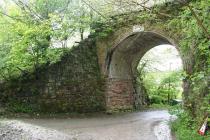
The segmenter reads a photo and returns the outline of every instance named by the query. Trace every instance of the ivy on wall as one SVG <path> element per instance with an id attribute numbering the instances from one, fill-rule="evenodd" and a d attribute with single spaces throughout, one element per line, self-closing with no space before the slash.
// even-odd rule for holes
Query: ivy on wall
<path id="1" fill-rule="evenodd" d="M 182 4 L 167 3 L 160 5 L 156 6 L 150 9 L 142 10 L 134 12 L 126 13 L 113 17 L 109 21 L 101 23 L 100 22 L 96 22 L 93 27 L 96 29 L 95 36 L 103 39 L 112 35 L 116 31 L 123 27 L 129 27 L 133 25 L 144 25 L 146 30 L 150 30 L 157 29 L 161 30 L 166 33 L 167 37 L 173 39 L 177 44 L 183 60 L 184 66 L 184 94 L 185 106 L 192 116 L 199 118 L 203 118 L 201 116 L 210 112 L 210 97 L 208 89 L 209 82 L 208 78 L 210 70 L 209 71 L 210 61 L 210 53 L 209 48 L 210 44 L 209 35 L 210 31 L 209 22 L 210 21 L 209 10 L 210 1 L 200 0 L 196 1 L 192 1 L 185 3 L 184 0 Z"/>

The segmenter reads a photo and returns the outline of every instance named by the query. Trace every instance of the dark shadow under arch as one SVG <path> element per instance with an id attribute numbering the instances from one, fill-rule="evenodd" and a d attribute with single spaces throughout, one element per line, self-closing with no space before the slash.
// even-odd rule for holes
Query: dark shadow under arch
<path id="1" fill-rule="evenodd" d="M 154 32 L 136 32 L 132 34 L 131 34 L 117 45 L 113 47 L 109 53 L 108 52 L 106 60 L 107 76 L 108 78 L 107 81 L 106 105 L 108 110 L 123 109 L 132 109 L 134 104 L 134 99 L 133 94 L 135 91 L 133 83 L 134 78 L 137 72 L 137 67 L 139 62 L 146 52 L 158 45 L 169 44 L 175 46 L 179 53 L 179 50 L 177 46 L 170 41 L 170 40 L 163 36 Z"/>

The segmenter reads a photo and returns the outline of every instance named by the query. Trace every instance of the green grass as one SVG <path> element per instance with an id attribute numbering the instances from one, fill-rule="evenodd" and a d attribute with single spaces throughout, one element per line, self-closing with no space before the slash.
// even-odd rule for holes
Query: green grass
<path id="1" fill-rule="evenodd" d="M 154 109 L 169 109 L 173 106 L 171 106 L 167 104 L 156 104 L 154 103 L 150 105 L 149 108 Z"/>
<path id="2" fill-rule="evenodd" d="M 178 118 L 174 121 L 171 123 L 171 127 L 172 131 L 175 135 L 177 140 L 210 140 L 210 134 L 208 131 L 205 136 L 202 136 L 198 134 L 198 130 L 200 126 L 200 124 L 194 119 L 188 115 L 189 114 L 185 112 L 181 109 L 179 108 L 175 108 L 171 110 L 170 109 L 170 113 L 177 115 Z"/>
<path id="3" fill-rule="evenodd" d="M 13 113 L 30 113 L 37 112 L 38 108 L 37 106 L 34 106 L 30 104 L 21 102 L 19 101 L 11 100 L 13 101 L 8 102 L 7 104 L 6 111 Z"/>

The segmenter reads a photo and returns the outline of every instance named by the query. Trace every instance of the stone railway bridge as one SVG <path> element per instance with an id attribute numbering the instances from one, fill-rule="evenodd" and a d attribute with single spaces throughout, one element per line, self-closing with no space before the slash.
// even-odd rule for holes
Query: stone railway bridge
<path id="1" fill-rule="evenodd" d="M 159 45 L 167 44 L 174 45 L 178 49 L 174 41 L 170 39 L 166 33 L 153 29 L 146 28 L 144 31 L 138 31 L 132 32 L 136 27 L 130 26 L 130 28 L 128 27 L 124 30 L 119 30 L 112 36 L 107 40 L 104 40 L 97 42 L 100 70 L 104 77 L 106 77 L 106 90 L 105 94 L 106 98 L 106 105 L 107 109 L 111 110 L 120 109 L 132 109 L 136 103 L 142 105 L 145 99 L 142 98 L 141 93 L 136 93 L 137 91 L 136 87 L 135 82 L 137 75 L 137 67 L 139 62 L 146 52 L 155 47 Z M 109 50 L 105 49 L 109 48 Z M 144 27 L 139 27 L 142 28 Z"/>
<path id="2" fill-rule="evenodd" d="M 191 67 L 190 59 L 192 59 L 190 55 L 183 55 L 179 47 L 179 39 L 183 36 L 181 32 L 176 32 L 166 24 L 172 18 L 159 15 L 154 19 L 151 17 L 144 18 L 144 10 L 142 12 L 119 16 L 111 24 L 113 32 L 109 33 L 106 37 L 100 38 L 92 36 L 82 42 L 77 46 L 72 48 L 70 52 L 66 53 L 59 62 L 40 68 L 33 73 L 15 80 L 10 83 L 0 87 L 1 101 L 2 103 L 15 102 L 22 105 L 26 105 L 29 109 L 40 111 L 59 112 L 87 112 L 105 110 L 110 111 L 122 109 L 133 109 L 135 105 L 136 100 L 140 100 L 140 105 L 142 104 L 141 93 L 136 94 L 135 84 L 135 80 L 137 69 L 137 65 L 146 52 L 157 45 L 166 44 L 170 44 L 176 47 L 182 57 L 184 70 L 188 73 L 190 73 Z M 183 87 L 185 96 L 188 96 L 189 85 L 188 81 L 184 81 Z M 172 12 L 164 5 L 161 10 L 168 13 Z M 99 30 L 94 34 L 104 32 L 102 25 Z M 172 5 L 178 9 L 182 6 L 179 4 Z M 178 12 L 173 9 L 173 12 L 177 13 Z"/>

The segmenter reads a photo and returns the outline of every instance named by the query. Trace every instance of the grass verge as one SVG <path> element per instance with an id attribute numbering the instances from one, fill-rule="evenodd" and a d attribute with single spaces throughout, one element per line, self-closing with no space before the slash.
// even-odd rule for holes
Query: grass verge
<path id="1" fill-rule="evenodd" d="M 177 116 L 177 119 L 175 121 L 171 122 L 171 129 L 174 134 L 175 134 L 176 138 L 176 140 L 210 140 L 210 136 L 209 129 L 204 137 L 198 134 L 198 130 L 200 126 L 201 125 L 197 123 L 199 122 L 197 121 L 193 118 L 186 112 L 179 107 L 175 106 L 177 107 L 173 107 L 169 112 L 172 114 Z"/>

